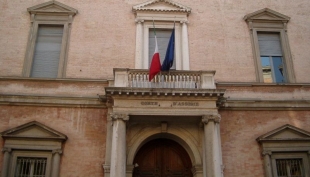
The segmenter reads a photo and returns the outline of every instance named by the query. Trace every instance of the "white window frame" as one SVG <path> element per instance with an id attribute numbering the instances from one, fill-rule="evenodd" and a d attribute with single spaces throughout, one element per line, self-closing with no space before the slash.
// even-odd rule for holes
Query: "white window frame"
<path id="1" fill-rule="evenodd" d="M 173 29 L 174 24 L 175 22 L 175 56 L 176 70 L 190 70 L 189 53 L 188 32 L 187 28 L 188 24 L 188 16 L 191 11 L 191 9 L 183 5 L 174 2 L 169 0 L 163 2 L 154 0 L 153 0 L 134 6 L 133 10 L 136 16 L 135 20 L 136 24 L 136 41 L 135 64 L 135 69 L 149 69 L 149 51 L 148 47 L 149 43 L 149 32 L 153 27 L 153 21 L 155 25 L 155 28 L 168 29 Z"/>

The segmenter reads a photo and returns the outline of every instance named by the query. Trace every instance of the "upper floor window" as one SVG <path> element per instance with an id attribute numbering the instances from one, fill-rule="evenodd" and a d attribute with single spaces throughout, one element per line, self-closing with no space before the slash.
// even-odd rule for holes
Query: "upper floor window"
<path id="1" fill-rule="evenodd" d="M 156 34 L 161 61 L 162 62 L 164 60 L 166 51 L 171 33 L 174 26 L 175 26 L 175 51 L 174 64 L 171 69 L 185 70 L 189 70 L 189 50 L 188 46 L 187 17 L 190 13 L 191 9 L 183 5 L 174 2 L 169 0 L 161 1 L 153 0 L 134 6 L 133 11 L 136 16 L 136 43 L 135 66 L 136 69 L 147 69 L 149 68 L 154 51 L 155 46 L 153 28 L 154 28 L 153 23 L 154 22 L 156 30 Z"/>
<path id="2" fill-rule="evenodd" d="M 51 78 L 58 78 L 65 77 L 65 70 L 66 66 L 68 45 L 70 33 L 70 28 L 72 21 L 73 17 L 78 11 L 56 1 L 50 1 L 27 9 L 31 15 L 32 26 L 30 32 L 26 56 L 24 64 L 23 72 L 23 76 L 28 77 Z"/>
<path id="3" fill-rule="evenodd" d="M 257 81 L 267 83 L 283 83 L 288 82 L 293 83 L 295 82 L 295 78 L 291 56 L 288 40 L 287 33 L 287 22 L 289 21 L 289 17 L 286 16 L 267 8 L 255 12 L 245 16 L 244 19 L 248 22 L 251 32 L 251 36 L 254 59 L 256 66 L 256 73 Z"/>

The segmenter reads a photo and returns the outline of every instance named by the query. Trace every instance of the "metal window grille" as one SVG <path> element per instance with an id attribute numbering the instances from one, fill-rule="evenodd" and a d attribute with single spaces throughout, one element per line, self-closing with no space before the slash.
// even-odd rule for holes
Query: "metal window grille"
<path id="1" fill-rule="evenodd" d="M 15 177 L 45 177 L 46 170 L 47 158 L 41 158 L 23 157 L 18 157 L 17 160 L 16 168 L 15 173 Z"/>
<path id="2" fill-rule="evenodd" d="M 305 177 L 304 174 L 304 170 L 303 166 L 302 159 L 277 159 L 276 161 L 277 173 L 278 177 Z"/>

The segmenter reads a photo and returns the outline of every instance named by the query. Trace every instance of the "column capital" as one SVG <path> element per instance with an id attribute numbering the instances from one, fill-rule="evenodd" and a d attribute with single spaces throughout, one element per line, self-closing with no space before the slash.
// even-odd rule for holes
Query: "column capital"
<path id="1" fill-rule="evenodd" d="M 182 24 L 186 24 L 185 25 L 189 23 L 189 21 L 187 20 L 183 20 L 179 22 Z"/>
<path id="2" fill-rule="evenodd" d="M 135 22 L 139 24 L 143 23 L 145 21 L 141 19 L 135 19 Z"/>
<path id="3" fill-rule="evenodd" d="M 127 114 L 123 114 L 111 113 L 110 116 L 112 119 L 112 121 L 119 119 L 122 119 L 124 121 L 128 121 L 129 119 L 129 115 Z"/>
<path id="4" fill-rule="evenodd" d="M 216 122 L 214 123 L 219 123 L 221 119 L 221 118 L 220 114 L 211 114 L 207 115 L 203 115 L 202 118 L 202 123 L 206 124 L 211 121 Z"/>
<path id="5" fill-rule="evenodd" d="M 11 148 L 3 147 L 2 150 L 3 153 L 8 152 L 8 153 L 12 152 L 12 149 Z"/>
<path id="6" fill-rule="evenodd" d="M 60 149 L 54 149 L 53 151 L 52 149 L 52 154 L 56 154 L 56 153 L 60 155 L 62 154 L 62 150 Z"/>
<path id="7" fill-rule="evenodd" d="M 269 155 L 272 155 L 272 152 L 271 151 L 263 150 L 262 153 L 263 156 L 267 155 L 271 156 Z"/>
<path id="8" fill-rule="evenodd" d="M 107 165 L 103 164 L 102 167 L 103 165 L 104 173 L 110 173 L 110 165 Z"/>

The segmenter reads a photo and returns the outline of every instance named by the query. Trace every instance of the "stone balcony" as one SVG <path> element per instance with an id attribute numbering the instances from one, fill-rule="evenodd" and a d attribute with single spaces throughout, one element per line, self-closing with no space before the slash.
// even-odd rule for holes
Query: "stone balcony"
<path id="1" fill-rule="evenodd" d="M 190 90 L 197 89 L 216 89 L 214 78 L 215 71 L 188 71 L 182 70 L 165 72 L 161 72 L 156 75 L 154 79 L 150 83 L 149 78 L 149 70 L 143 69 L 128 69 L 114 68 L 114 81 L 110 82 L 110 87 L 116 87 L 139 88 L 155 88 L 162 89 L 166 88 L 175 89 L 192 89 Z"/>

